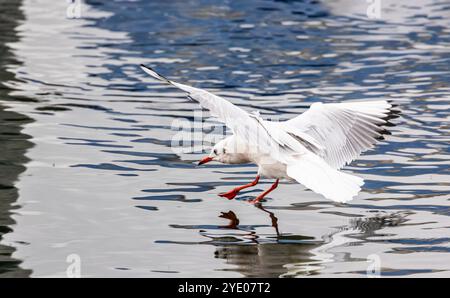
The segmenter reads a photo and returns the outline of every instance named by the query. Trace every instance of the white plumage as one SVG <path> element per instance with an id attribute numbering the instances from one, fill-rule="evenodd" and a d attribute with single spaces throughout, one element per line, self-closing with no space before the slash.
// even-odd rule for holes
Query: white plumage
<path id="1" fill-rule="evenodd" d="M 272 178 L 284 178 L 293 179 L 329 199 L 339 202 L 347 202 L 357 195 L 364 183 L 363 179 L 340 171 L 341 168 L 355 159 L 363 152 L 371 148 L 387 132 L 382 126 L 390 123 L 386 120 L 392 115 L 392 104 L 385 100 L 344 103 L 315 103 L 304 113 L 290 120 L 282 122 L 274 122 L 263 120 L 258 113 L 248 113 L 226 100 L 204 90 L 171 81 L 142 64 L 142 69 L 151 76 L 174 86 L 186 92 L 188 97 L 210 111 L 212 115 L 229 127 L 234 134 L 215 145 L 208 159 L 228 163 L 240 163 L 253 162 L 259 166 L 256 183 L 260 175 Z M 250 186 L 246 185 L 223 195 L 232 199 L 240 190 Z"/>

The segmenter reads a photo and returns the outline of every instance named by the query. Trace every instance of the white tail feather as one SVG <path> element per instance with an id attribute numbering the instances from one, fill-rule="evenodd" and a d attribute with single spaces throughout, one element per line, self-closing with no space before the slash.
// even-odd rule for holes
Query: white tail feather
<path id="1" fill-rule="evenodd" d="M 322 195 L 327 198 L 337 202 L 345 202 L 350 201 L 353 197 L 357 195 L 364 183 L 363 179 L 340 171 L 332 168 L 321 158 L 312 153 L 308 153 L 298 158 L 297 162 L 287 167 L 287 174 L 289 176 L 313 191 Z"/>

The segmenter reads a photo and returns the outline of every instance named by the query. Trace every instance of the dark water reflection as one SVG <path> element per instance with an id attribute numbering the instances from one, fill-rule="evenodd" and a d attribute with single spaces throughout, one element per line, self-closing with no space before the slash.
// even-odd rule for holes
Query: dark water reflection
<path id="1" fill-rule="evenodd" d="M 12 226 L 16 223 L 11 217 L 12 210 L 16 208 L 15 204 L 18 197 L 18 191 L 15 185 L 19 175 L 26 170 L 23 165 L 29 161 L 25 156 L 26 151 L 33 145 L 28 140 L 29 136 L 21 132 L 24 125 L 31 123 L 31 119 L 25 115 L 8 110 L 2 103 L 9 95 L 10 89 L 5 87 L 0 87 L 0 187 L 0 242 L 4 235 L 13 231 Z M 1 35 L 0 40 L 0 81 L 5 81 L 14 79 L 14 75 L 5 71 L 8 64 L 18 63 L 5 43 L 18 41 L 14 29 L 23 17 L 19 9 L 19 3 L 1 3 L 2 11 L 2 17 L 0 21 L 0 31 Z M 4 245 L 0 243 L 0 277 L 24 277 L 30 275 L 31 270 L 24 270 L 19 267 L 21 261 L 11 256 L 15 250 L 14 246 Z"/>
<path id="2" fill-rule="evenodd" d="M 1 54 L 1 79 L 0 100 L 2 167 L 0 196 L 2 229 L 0 271 L 10 275 L 65 276 L 67 256 L 75 253 L 81 257 L 83 276 L 349 276 L 365 276 L 370 255 L 381 260 L 381 274 L 387 276 L 448 276 L 449 269 L 450 129 L 450 9 L 446 3 L 424 0 L 417 6 L 410 6 L 408 1 L 383 1 L 382 19 L 374 20 L 366 18 L 366 1 L 346 0 L 329 2 L 309 1 L 84 1 L 80 19 L 67 19 L 67 2 L 23 0 L 19 9 L 15 1 L 2 1 Z M 270 184 L 268 180 L 231 201 L 217 197 L 218 193 L 252 180 L 257 170 L 252 166 L 194 166 L 201 154 L 173 152 L 170 143 L 177 132 L 171 128 L 174 120 L 195 121 L 198 108 L 178 92 L 150 80 L 137 66 L 141 63 L 151 65 L 172 78 L 212 90 L 248 110 L 260 110 L 264 118 L 287 119 L 305 110 L 311 103 L 386 98 L 399 104 L 402 114 L 386 141 L 350 165 L 347 169 L 365 178 L 367 184 L 358 198 L 346 205 L 329 202 L 296 184 L 284 184 L 264 202 L 264 210 L 245 203 Z M 205 121 L 205 132 L 213 130 L 213 122 Z"/>

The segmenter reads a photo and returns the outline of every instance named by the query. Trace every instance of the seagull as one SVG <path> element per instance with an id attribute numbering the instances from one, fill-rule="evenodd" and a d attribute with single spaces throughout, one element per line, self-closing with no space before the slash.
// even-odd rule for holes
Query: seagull
<path id="1" fill-rule="evenodd" d="M 262 119 L 258 112 L 249 113 L 225 99 L 205 90 L 178 83 L 168 79 L 142 63 L 141 68 L 153 78 L 184 91 L 189 99 L 198 103 L 202 107 L 210 111 L 211 115 L 227 126 L 234 133 L 215 144 L 209 155 L 199 161 L 199 165 L 214 161 L 226 164 L 255 163 L 258 167 L 257 175 L 252 182 L 218 195 L 232 200 L 242 190 L 257 185 L 261 177 L 275 179 L 273 185 L 249 202 L 258 203 L 277 187 L 280 179 L 295 181 L 330 200 L 342 203 L 348 202 L 359 193 L 364 182 L 362 178 L 343 172 L 341 169 L 355 159 L 363 152 L 374 147 L 378 140 L 382 140 L 389 131 L 384 127 L 393 125 L 389 120 L 398 117 L 399 112 L 390 101 L 384 100 L 336 103 L 313 103 L 307 111 L 287 121 L 270 121 Z"/>

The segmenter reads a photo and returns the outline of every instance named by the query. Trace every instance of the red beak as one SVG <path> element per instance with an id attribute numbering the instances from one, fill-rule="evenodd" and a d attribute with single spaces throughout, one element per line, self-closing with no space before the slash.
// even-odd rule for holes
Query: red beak
<path id="1" fill-rule="evenodd" d="M 213 160 L 213 158 L 208 156 L 207 156 L 203 158 L 199 161 L 198 165 L 201 165 L 209 162 Z"/>

